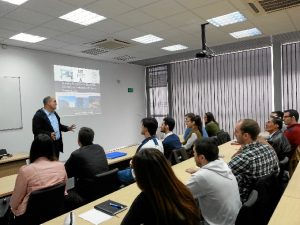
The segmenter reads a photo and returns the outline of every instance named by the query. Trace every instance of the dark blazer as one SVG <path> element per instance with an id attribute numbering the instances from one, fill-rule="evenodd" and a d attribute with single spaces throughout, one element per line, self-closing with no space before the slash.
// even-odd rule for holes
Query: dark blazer
<path id="1" fill-rule="evenodd" d="M 40 133 L 46 134 L 50 136 L 53 131 L 54 133 L 54 131 L 50 122 L 50 121 L 47 116 L 43 109 L 39 109 L 35 114 L 32 120 L 32 130 L 35 138 L 38 134 L 42 134 Z M 55 150 L 58 152 L 63 152 L 63 147 L 62 136 L 61 132 L 67 132 L 68 130 L 68 126 L 62 125 L 60 122 L 60 118 L 56 112 L 54 112 L 54 113 L 57 118 L 59 125 L 60 135 L 60 139 L 54 141 Z"/>
<path id="2" fill-rule="evenodd" d="M 85 179 L 92 179 L 98 174 L 105 172 L 109 170 L 107 159 L 105 153 L 103 149 L 100 145 L 96 144 L 84 146 L 74 151 L 66 162 L 65 167 L 68 177 L 75 177 L 75 190 L 79 193 L 85 193 Z"/>
<path id="3" fill-rule="evenodd" d="M 162 142 L 164 149 L 164 154 L 167 159 L 170 157 L 173 150 L 178 149 L 182 147 L 182 145 L 179 138 L 176 134 L 173 133 L 165 138 Z"/>

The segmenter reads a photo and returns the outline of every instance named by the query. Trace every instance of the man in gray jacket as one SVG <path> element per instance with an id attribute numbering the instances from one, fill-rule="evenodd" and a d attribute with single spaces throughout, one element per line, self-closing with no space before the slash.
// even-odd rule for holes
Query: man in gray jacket
<path id="1" fill-rule="evenodd" d="M 194 198 L 198 200 L 202 216 L 205 220 L 205 223 L 213 225 L 234 225 L 237 216 L 242 204 L 241 204 L 238 185 L 235 177 L 226 163 L 222 160 L 218 158 L 219 150 L 217 146 L 208 140 L 202 140 L 201 142 L 197 141 L 194 146 L 194 158 L 196 163 L 200 168 L 195 170 L 189 169 L 186 171 L 193 174 L 188 182 L 187 186 L 193 194 Z"/>

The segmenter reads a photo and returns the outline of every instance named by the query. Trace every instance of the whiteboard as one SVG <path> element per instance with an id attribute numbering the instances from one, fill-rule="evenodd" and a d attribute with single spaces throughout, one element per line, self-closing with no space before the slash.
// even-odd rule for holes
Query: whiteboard
<path id="1" fill-rule="evenodd" d="M 0 75 L 0 130 L 22 129 L 23 126 L 22 121 L 22 113 L 21 98 L 20 77 L 1 77 Z"/>

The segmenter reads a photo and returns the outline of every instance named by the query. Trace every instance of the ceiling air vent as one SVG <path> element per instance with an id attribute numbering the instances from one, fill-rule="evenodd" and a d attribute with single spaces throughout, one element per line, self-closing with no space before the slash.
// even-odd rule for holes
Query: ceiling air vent
<path id="1" fill-rule="evenodd" d="M 88 49 L 81 52 L 83 53 L 93 55 L 98 55 L 103 54 L 109 52 L 109 50 L 98 48 L 91 48 L 93 49 Z"/>
<path id="2" fill-rule="evenodd" d="M 252 10 L 253 11 L 257 14 L 258 13 L 270 13 L 276 11 L 282 10 L 293 7 L 300 6 L 300 0 L 245 0 Z"/>
<path id="3" fill-rule="evenodd" d="M 97 48 L 100 48 L 110 50 L 115 50 L 123 48 L 130 47 L 131 45 L 131 43 L 124 41 L 112 38 L 107 38 L 102 40 L 89 43 L 87 43 Z"/>
<path id="4" fill-rule="evenodd" d="M 121 61 L 126 61 L 131 60 L 136 58 L 137 57 L 126 55 L 122 55 L 124 56 L 118 56 L 113 58 L 113 59 Z"/>

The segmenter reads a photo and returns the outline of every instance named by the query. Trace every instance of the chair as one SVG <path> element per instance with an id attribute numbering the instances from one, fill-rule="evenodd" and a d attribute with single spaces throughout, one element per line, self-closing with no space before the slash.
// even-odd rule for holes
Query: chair
<path id="1" fill-rule="evenodd" d="M 172 165 L 174 165 L 183 161 L 187 160 L 189 158 L 187 152 L 185 148 L 182 148 L 174 150 L 172 152 Z"/>
<path id="2" fill-rule="evenodd" d="M 281 195 L 282 195 L 287 185 L 289 180 L 288 169 L 289 158 L 286 156 L 283 160 L 279 161 L 280 172 L 278 176 L 278 179 L 280 187 Z"/>
<path id="3" fill-rule="evenodd" d="M 12 224 L 25 225 L 23 224 L 30 225 L 37 225 L 56 217 L 63 213 L 64 202 L 65 192 L 65 183 L 62 183 L 49 187 L 34 191 L 30 195 L 28 201 L 26 212 L 22 215 L 15 218 Z"/>
<path id="4" fill-rule="evenodd" d="M 225 130 L 221 130 L 217 133 L 216 138 L 217 136 L 217 141 L 218 145 L 222 145 L 222 144 L 226 143 L 231 140 L 229 133 L 224 131 Z"/>
<path id="5" fill-rule="evenodd" d="M 247 201 L 243 204 L 240 210 L 236 219 L 235 225 L 250 225 L 254 224 L 253 222 L 254 216 L 255 218 L 253 207 L 255 204 L 258 198 L 258 193 L 256 190 L 252 190 L 252 191 L 249 196 Z"/>
<path id="6" fill-rule="evenodd" d="M 277 173 L 273 173 L 259 178 L 257 181 L 254 188 L 258 193 L 258 198 L 254 206 L 255 208 L 255 220 L 253 224 L 258 225 L 267 225 L 275 209 L 280 198 L 280 186 L 278 180 Z"/>
<path id="7" fill-rule="evenodd" d="M 85 179 L 82 183 L 80 190 L 78 190 L 78 193 L 83 197 L 86 202 L 89 202 L 108 194 L 113 192 L 119 189 L 120 185 L 118 177 L 118 168 L 102 173 L 98 174 L 93 178 L 89 179 Z"/>

